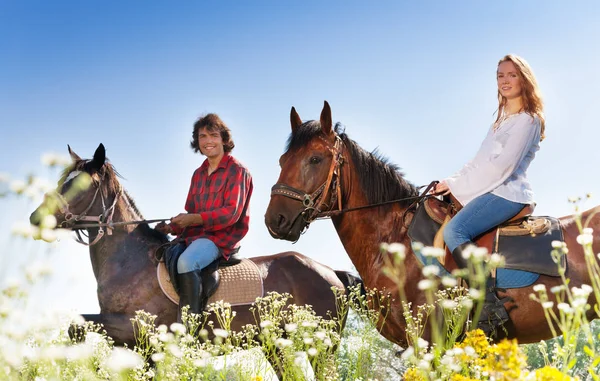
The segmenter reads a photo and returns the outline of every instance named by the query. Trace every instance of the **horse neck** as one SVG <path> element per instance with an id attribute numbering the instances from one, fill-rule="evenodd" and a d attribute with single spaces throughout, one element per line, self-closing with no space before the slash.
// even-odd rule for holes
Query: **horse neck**
<path id="1" fill-rule="evenodd" d="M 136 232 L 137 224 L 131 224 L 129 225 L 120 225 L 111 229 L 111 235 L 106 229 L 103 237 L 95 244 L 89 247 L 90 255 L 92 266 L 96 279 L 99 281 L 107 262 L 118 256 L 123 258 L 139 261 L 142 256 L 136 255 L 139 253 L 148 253 L 148 247 L 147 240 L 141 239 Z M 127 194 L 124 190 L 115 206 L 112 222 L 125 222 L 142 220 L 143 218 L 132 204 Z M 91 241 L 96 237 L 98 229 L 88 229 L 88 233 Z M 129 240 L 137 240 L 136 245 L 124 245 Z"/>
<path id="2" fill-rule="evenodd" d="M 380 248 L 381 243 L 402 243 L 410 251 L 410 240 L 407 234 L 407 228 L 402 225 L 402 217 L 406 209 L 396 202 L 397 204 L 368 208 L 341 214 L 332 218 L 336 230 L 345 249 L 354 265 L 368 287 L 381 289 L 382 284 L 388 284 L 388 280 L 382 274 L 382 269 L 385 263 Z M 368 198 L 360 183 L 360 174 L 350 156 L 346 154 L 347 159 L 341 171 L 341 176 L 343 208 L 348 209 L 364 206 L 369 204 Z M 407 269 L 417 268 L 413 255 L 407 255 L 406 260 Z"/>

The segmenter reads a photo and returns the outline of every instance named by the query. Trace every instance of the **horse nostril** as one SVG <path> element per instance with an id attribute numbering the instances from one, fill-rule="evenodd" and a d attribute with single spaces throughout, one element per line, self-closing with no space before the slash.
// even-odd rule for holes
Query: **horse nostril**
<path id="1" fill-rule="evenodd" d="M 280 228 L 284 227 L 286 223 L 286 219 L 283 215 L 279 214 L 278 227 Z"/>

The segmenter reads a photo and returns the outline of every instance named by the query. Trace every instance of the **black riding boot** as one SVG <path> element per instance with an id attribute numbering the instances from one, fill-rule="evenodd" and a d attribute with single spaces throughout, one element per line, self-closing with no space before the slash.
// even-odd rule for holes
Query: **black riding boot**
<path id="1" fill-rule="evenodd" d="M 507 298 L 499 299 L 496 294 L 495 279 L 491 277 L 487 277 L 485 291 L 486 293 L 481 314 L 480 315 L 478 323 L 478 327 L 482 329 L 489 338 L 495 332 L 496 328 L 500 326 L 509 320 L 509 316 L 504 306 L 504 302 L 508 300 Z M 458 267 L 462 269 L 467 268 L 468 264 L 468 260 L 463 258 L 462 253 L 467 246 L 474 245 L 472 242 L 467 242 L 458 246 L 452 253 L 452 255 Z"/>
<path id="2" fill-rule="evenodd" d="M 497 336 L 495 334 L 496 329 L 501 326 L 509 320 L 508 314 L 503 304 L 511 298 L 507 298 L 499 299 L 496 294 L 495 278 L 488 277 L 486 281 L 486 293 L 482 310 L 479 318 L 478 325 L 485 333 L 487 337 Z"/>
<path id="3" fill-rule="evenodd" d="M 468 261 L 462 255 L 463 252 L 468 246 L 475 245 L 471 242 L 469 241 L 462 244 L 461 244 L 452 251 L 452 255 L 457 265 L 460 269 L 464 269 L 468 267 Z"/>
<path id="4" fill-rule="evenodd" d="M 178 274 L 177 277 L 179 288 L 179 295 L 180 299 L 179 301 L 178 322 L 181 322 L 181 308 L 187 305 L 189 305 L 188 313 L 192 313 L 199 314 L 203 312 L 204 306 L 202 302 L 202 287 L 201 270 L 194 270 L 194 271 Z"/>

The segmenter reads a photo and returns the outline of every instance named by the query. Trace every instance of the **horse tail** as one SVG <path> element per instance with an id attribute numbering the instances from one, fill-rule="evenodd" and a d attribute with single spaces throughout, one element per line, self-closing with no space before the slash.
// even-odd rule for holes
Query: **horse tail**
<path id="1" fill-rule="evenodd" d="M 355 287 L 359 285 L 360 287 L 360 292 L 362 296 L 366 296 L 367 294 L 364 284 L 361 278 L 349 272 L 341 270 L 334 270 L 336 274 L 340 280 L 343 284 L 346 290 L 350 287 Z"/>

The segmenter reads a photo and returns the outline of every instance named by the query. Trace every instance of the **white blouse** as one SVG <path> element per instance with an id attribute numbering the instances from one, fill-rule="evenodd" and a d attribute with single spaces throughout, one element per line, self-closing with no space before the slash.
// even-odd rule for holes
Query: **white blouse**
<path id="1" fill-rule="evenodd" d="M 541 132 L 541 123 L 538 117 L 522 112 L 510 116 L 501 123 L 494 132 L 493 124 L 475 157 L 458 172 L 445 180 L 452 193 L 463 206 L 479 196 L 489 192 L 510 201 L 526 204 L 534 203 L 534 195 L 526 176 L 526 171 L 539 148 Z"/>

